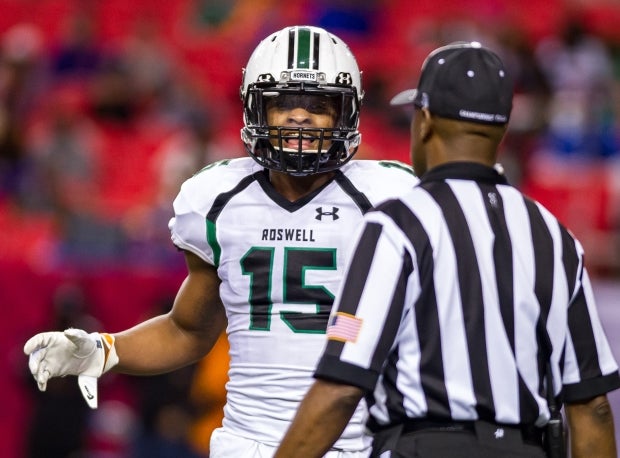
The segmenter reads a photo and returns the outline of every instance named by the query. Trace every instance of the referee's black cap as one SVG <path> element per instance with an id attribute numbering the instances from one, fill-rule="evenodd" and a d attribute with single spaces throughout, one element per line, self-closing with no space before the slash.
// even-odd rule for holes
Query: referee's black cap
<path id="1" fill-rule="evenodd" d="M 423 63 L 417 89 L 408 89 L 396 95 L 391 101 L 391 105 L 413 104 L 419 108 L 426 108 L 436 116 L 465 121 L 488 124 L 504 124 L 508 122 L 512 108 L 513 84 L 499 56 L 477 42 L 455 42 L 432 51 Z"/>

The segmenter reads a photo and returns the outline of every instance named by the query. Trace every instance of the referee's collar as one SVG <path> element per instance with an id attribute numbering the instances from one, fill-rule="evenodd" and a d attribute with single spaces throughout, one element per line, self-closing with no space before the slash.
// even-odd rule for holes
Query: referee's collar
<path id="1" fill-rule="evenodd" d="M 450 162 L 434 167 L 425 173 L 420 179 L 420 183 L 423 184 L 432 181 L 437 181 L 449 179 L 460 179 L 469 180 L 491 184 L 509 184 L 503 172 L 500 172 L 502 166 L 490 167 L 479 163 L 469 162 Z"/>

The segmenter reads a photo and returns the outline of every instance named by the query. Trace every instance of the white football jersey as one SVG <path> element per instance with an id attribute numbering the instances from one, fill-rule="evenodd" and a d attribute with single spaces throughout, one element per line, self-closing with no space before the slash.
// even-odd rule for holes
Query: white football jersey
<path id="1" fill-rule="evenodd" d="M 230 367 L 223 427 L 235 434 L 261 442 L 275 444 L 281 440 L 301 401 L 313 380 L 313 373 L 326 341 L 326 325 L 350 250 L 349 244 L 352 234 L 362 222 L 362 216 L 370 207 L 410 189 L 418 182 L 409 166 L 395 161 L 354 160 L 344 165 L 326 185 L 296 202 L 290 202 L 275 191 L 268 178 L 268 173 L 250 157 L 221 161 L 208 166 L 184 183 L 174 203 L 175 216 L 169 222 L 174 245 L 193 253 L 216 267 L 221 280 L 220 293 L 228 319 L 227 331 L 230 347 Z M 368 439 L 364 438 L 365 406 L 363 401 L 335 447 L 347 450 L 360 450 L 368 446 Z"/>

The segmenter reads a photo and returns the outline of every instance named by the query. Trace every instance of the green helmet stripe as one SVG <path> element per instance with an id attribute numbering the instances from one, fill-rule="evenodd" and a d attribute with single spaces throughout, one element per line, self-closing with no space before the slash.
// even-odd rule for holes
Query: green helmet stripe
<path id="1" fill-rule="evenodd" d="M 312 35 L 309 29 L 305 28 L 299 28 L 297 35 L 297 58 L 296 67 L 306 69 L 310 68 L 311 52 L 311 41 Z"/>
<path id="2" fill-rule="evenodd" d="M 319 57 L 320 35 L 312 31 L 307 27 L 297 27 L 289 29 L 288 69 L 311 69 L 318 70 L 319 66 Z"/>

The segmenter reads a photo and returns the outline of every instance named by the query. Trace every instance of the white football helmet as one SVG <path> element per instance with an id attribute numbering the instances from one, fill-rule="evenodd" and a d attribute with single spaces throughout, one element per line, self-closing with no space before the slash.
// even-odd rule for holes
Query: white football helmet
<path id="1" fill-rule="evenodd" d="M 240 132 L 248 154 L 264 167 L 294 175 L 305 175 L 329 171 L 340 167 L 356 154 L 362 136 L 358 130 L 360 105 L 362 101 L 361 74 L 355 58 L 348 47 L 342 40 L 323 29 L 311 26 L 292 26 L 274 33 L 262 41 L 253 52 L 243 73 L 242 85 L 240 90 L 244 109 L 244 127 Z M 329 103 L 337 110 L 337 118 L 333 128 L 270 126 L 267 121 L 266 102 L 278 96 L 289 101 L 317 100 L 317 96 L 329 98 Z M 316 150 L 302 150 L 302 140 L 310 140 L 319 145 Z M 292 140 L 299 146 L 292 148 L 285 146 L 285 142 Z"/>

